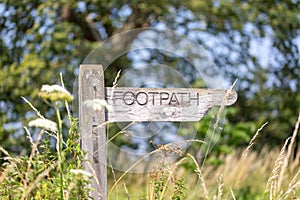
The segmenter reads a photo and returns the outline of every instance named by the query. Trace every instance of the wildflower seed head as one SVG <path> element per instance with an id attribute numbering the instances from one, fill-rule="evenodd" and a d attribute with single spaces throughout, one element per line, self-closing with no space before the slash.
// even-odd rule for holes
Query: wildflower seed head
<path id="1" fill-rule="evenodd" d="M 36 118 L 38 119 L 35 119 L 31 121 L 30 121 L 28 125 L 31 127 L 36 127 L 41 128 L 54 132 L 58 132 L 57 123 L 54 122 L 50 120 L 41 118 Z"/>
<path id="2" fill-rule="evenodd" d="M 167 144 L 163 145 L 158 145 L 158 149 L 164 154 L 166 155 L 175 154 L 181 156 L 183 155 L 183 147 L 177 144 Z"/>
<path id="3" fill-rule="evenodd" d="M 105 100 L 101 99 L 94 99 L 92 100 L 86 100 L 84 103 L 86 106 L 91 108 L 95 111 L 100 111 L 104 108 L 106 108 L 108 110 L 112 110 L 112 109 L 111 105 L 107 104 L 107 102 Z"/>
<path id="4" fill-rule="evenodd" d="M 73 96 L 64 88 L 58 85 L 43 85 L 40 92 L 39 93 L 39 97 L 41 97 L 43 99 L 47 99 L 52 101 L 55 102 L 59 100 L 70 102 L 73 100 Z"/>
<path id="5" fill-rule="evenodd" d="M 84 170 L 80 169 L 71 169 L 70 172 L 76 175 L 83 175 L 87 177 L 91 177 L 94 176 L 90 173 Z"/>

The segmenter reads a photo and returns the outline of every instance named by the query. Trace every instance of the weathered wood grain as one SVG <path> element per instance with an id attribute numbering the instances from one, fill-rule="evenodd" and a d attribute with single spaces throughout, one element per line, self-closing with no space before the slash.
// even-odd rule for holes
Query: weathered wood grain
<path id="1" fill-rule="evenodd" d="M 182 88 L 136 88 L 116 87 L 114 88 L 106 88 L 106 99 L 110 108 L 107 113 L 107 121 L 112 122 L 141 121 L 199 121 L 205 114 L 208 110 L 214 106 L 222 106 L 220 105 L 228 106 L 233 104 L 237 99 L 237 93 L 233 90 L 220 90 L 204 89 Z"/>
<path id="2" fill-rule="evenodd" d="M 233 104 L 237 99 L 237 93 L 233 90 L 220 90 L 204 89 L 182 88 L 131 88 L 125 87 L 105 88 L 103 69 L 101 65 L 81 65 L 79 73 L 79 118 L 82 149 L 87 152 L 84 166 L 87 171 L 94 175 L 91 185 L 95 190 L 90 193 L 93 199 L 107 200 L 107 175 L 106 166 L 107 162 L 106 145 L 106 132 L 105 125 L 106 121 L 113 122 L 146 121 L 199 121 L 205 114 L 208 110 L 214 106 L 228 106 Z"/>
<path id="3" fill-rule="evenodd" d="M 84 165 L 85 170 L 93 174 L 93 178 L 91 182 L 91 187 L 95 189 L 90 194 L 93 199 L 106 200 L 107 196 L 107 168 L 106 151 L 106 131 L 104 123 L 105 123 L 105 109 L 95 109 L 87 102 L 92 102 L 96 99 L 105 99 L 103 67 L 102 66 L 96 65 L 81 65 L 79 73 L 79 101 L 80 135 L 82 150 L 86 152 L 85 160 Z"/>

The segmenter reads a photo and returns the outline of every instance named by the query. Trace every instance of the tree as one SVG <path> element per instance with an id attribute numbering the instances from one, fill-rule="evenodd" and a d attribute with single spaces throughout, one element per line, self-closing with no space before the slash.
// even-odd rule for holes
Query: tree
<path id="1" fill-rule="evenodd" d="M 233 135 L 237 131 L 241 131 L 247 135 L 252 134 L 253 124 L 255 128 L 265 121 L 271 121 L 265 132 L 264 140 L 275 143 L 290 134 L 299 109 L 300 101 L 299 84 L 299 13 L 300 5 L 298 0 L 275 1 L 270 0 L 263 3 L 255 0 L 243 1 L 199 1 L 195 0 L 189 1 L 172 0 L 164 1 L 154 0 L 150 3 L 137 1 L 98 1 L 94 0 L 80 1 L 32 1 L 4 0 L 0 5 L 0 44 L 1 50 L 0 125 L 1 146 L 8 148 L 13 151 L 19 151 L 26 142 L 25 138 L 22 133 L 22 125 L 34 115 L 30 108 L 20 99 L 21 95 L 27 98 L 44 113 L 50 117 L 54 113 L 40 107 L 40 100 L 36 98 L 41 84 L 53 84 L 59 82 L 59 72 L 62 72 L 65 80 L 74 80 L 77 73 L 77 68 L 89 51 L 95 47 L 98 43 L 121 31 L 144 27 L 166 27 L 186 34 L 198 41 L 212 53 L 215 61 L 224 71 L 229 82 L 233 82 L 236 78 L 240 79 L 238 86 L 239 100 L 230 119 L 232 127 L 223 133 Z M 130 65 L 126 56 L 123 60 L 113 63 L 111 69 L 112 73 L 108 73 L 106 77 L 111 83 L 119 68 Z M 71 91 L 73 81 L 66 81 L 66 87 Z M 262 56 L 264 49 L 269 52 Z"/>

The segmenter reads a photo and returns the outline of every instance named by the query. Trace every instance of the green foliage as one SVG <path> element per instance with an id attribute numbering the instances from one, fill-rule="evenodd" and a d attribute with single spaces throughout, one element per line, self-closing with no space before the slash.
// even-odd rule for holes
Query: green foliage
<path id="1" fill-rule="evenodd" d="M 182 179 L 180 179 L 176 181 L 175 184 L 174 194 L 173 195 L 172 200 L 179 200 L 184 199 L 184 196 L 185 192 L 184 192 L 186 189 L 186 185 L 185 187 L 184 180 Z"/>
<path id="2" fill-rule="evenodd" d="M 258 138 L 256 134 L 242 154 L 236 153 L 224 154 L 220 152 L 219 159 L 223 162 L 218 166 L 207 163 L 201 169 L 195 158 L 189 154 L 175 163 L 165 163 L 164 158 L 149 175 L 147 195 L 140 199 L 155 200 L 170 199 L 174 200 L 203 198 L 204 199 L 228 199 L 232 195 L 236 199 L 295 199 L 299 198 L 299 160 L 294 160 L 289 147 L 294 147 L 294 140 L 287 147 L 287 141 L 280 151 L 277 147 L 271 151 L 266 147 L 260 154 L 250 151 L 253 140 Z M 78 122 L 70 114 L 68 107 L 69 93 L 62 87 L 56 85 L 52 86 L 42 87 L 42 93 L 46 93 L 46 103 L 53 106 L 55 111 L 56 122 L 46 119 L 30 102 L 26 101 L 39 118 L 30 121 L 29 126 L 38 128 L 39 132 L 34 132 L 34 128 L 25 128 L 27 136 L 27 141 L 30 145 L 30 153 L 26 155 L 13 156 L 0 146 L 0 151 L 5 155 L 3 158 L 4 162 L 0 176 L 0 199 L 88 199 L 89 188 L 87 186 L 91 175 L 82 170 L 83 153 L 80 149 L 78 129 Z M 70 127 L 68 129 L 68 137 L 66 142 L 63 141 L 63 131 L 62 127 L 65 123 L 61 114 L 62 107 L 67 110 Z M 179 153 L 177 148 L 171 148 L 166 145 L 156 149 L 166 153 Z M 131 183 L 129 188 L 135 192 L 142 186 Z M 295 139 L 300 123 L 300 114 L 293 135 Z M 239 129 L 252 129 L 246 125 L 240 124 Z M 130 194 L 126 189 L 126 197 L 130 200 Z M 121 177 L 122 181 L 125 181 L 126 172 Z M 183 169 L 182 165 L 189 166 Z M 120 179 L 114 183 L 119 184 Z M 138 178 L 142 177 L 138 173 Z"/>
<path id="3" fill-rule="evenodd" d="M 158 168 L 151 172 L 149 177 L 150 179 L 150 185 L 147 187 L 149 188 L 147 200 L 160 200 L 165 199 L 169 197 L 173 200 L 177 200 L 184 199 L 185 195 L 186 186 L 184 182 L 184 179 L 178 179 L 175 172 L 176 170 L 177 164 L 175 167 L 170 164 L 165 164 Z M 179 160 L 178 164 L 181 162 Z"/>
<path id="4" fill-rule="evenodd" d="M 61 94 L 63 92 L 53 91 L 47 93 L 47 99 L 56 100 L 51 102 L 55 107 L 57 120 L 57 124 L 46 119 L 34 108 L 39 118 L 30 122 L 28 126 L 33 126 L 41 128 L 37 135 L 31 134 L 27 128 L 25 128 L 30 145 L 31 151 L 29 155 L 12 156 L 7 151 L 0 147 L 1 152 L 6 156 L 3 159 L 4 163 L 2 167 L 3 171 L 0 178 L 0 198 L 3 199 L 88 199 L 88 195 L 89 189 L 87 188 L 88 178 L 86 174 L 82 169 L 83 152 L 80 149 L 78 126 L 77 121 L 69 115 L 71 127 L 69 129 L 69 136 L 66 143 L 62 139 L 62 122 L 58 105 L 65 101 L 67 110 L 68 108 L 67 100 L 71 98 Z M 52 142 L 55 138 L 55 150 Z M 52 94 L 55 98 L 51 98 Z M 58 100 L 57 96 L 61 97 Z M 65 143 L 65 148 L 62 147 Z M 34 135 L 36 139 L 34 140 Z"/>
<path id="5" fill-rule="evenodd" d="M 161 170 L 157 177 L 155 177 L 153 178 L 154 192 L 154 199 L 156 200 L 160 199 L 160 198 L 162 195 L 164 188 L 167 187 L 167 179 L 168 177 L 165 170 Z"/>
<path id="6" fill-rule="evenodd" d="M 33 117 L 33 112 L 19 97 L 24 96 L 43 113 L 47 113 L 47 118 L 55 120 L 55 111 L 44 106 L 37 97 L 39 88 L 45 83 L 54 84 L 58 82 L 57 72 L 62 72 L 66 80 L 66 88 L 71 89 L 78 71 L 78 67 L 84 57 L 100 42 L 119 32 L 135 28 L 164 26 L 188 35 L 201 44 L 213 55 L 215 61 L 224 72 L 229 82 L 239 79 L 237 86 L 239 96 L 238 101 L 231 110 L 235 114 L 229 116 L 229 120 L 221 136 L 223 145 L 227 144 L 237 146 L 246 144 L 252 131 L 266 121 L 272 121 L 271 125 L 266 127 L 263 137 L 264 143 L 279 144 L 292 130 L 291 126 L 299 109 L 300 101 L 299 84 L 299 32 L 300 28 L 299 13 L 299 0 L 289 0 L 279 1 L 269 0 L 262 3 L 256 0 L 242 1 L 202 1 L 196 0 L 186 1 L 182 0 L 154 1 L 150 4 L 142 1 L 104 1 L 98 0 L 76 1 L 60 1 L 41 0 L 33 1 L 5 0 L 0 2 L 0 65 L 1 69 L 0 78 L 0 145 L 11 152 L 17 153 L 28 147 L 22 125 L 27 123 Z M 106 84 L 110 86 L 118 70 L 128 68 L 131 62 L 125 55 L 110 65 L 109 70 L 105 72 Z M 180 71 L 184 77 L 193 74 L 185 64 Z M 154 60 L 163 61 L 157 53 L 153 52 L 149 62 Z M 171 68 L 182 61 L 169 60 Z M 197 86 L 203 86 L 202 82 L 198 80 L 191 80 Z M 204 132 L 200 130 L 198 134 L 203 136 Z M 219 151 L 228 151 L 227 147 Z"/>

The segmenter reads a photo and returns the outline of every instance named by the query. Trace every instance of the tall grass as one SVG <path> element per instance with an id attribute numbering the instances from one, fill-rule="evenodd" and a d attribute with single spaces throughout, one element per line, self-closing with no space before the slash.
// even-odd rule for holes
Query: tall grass
<path id="1" fill-rule="evenodd" d="M 176 163 L 157 162 L 156 169 L 147 174 L 129 174 L 130 170 L 139 164 L 142 160 L 155 153 L 159 152 L 180 153 L 174 144 L 161 146 L 138 161 L 124 172 L 112 170 L 114 178 L 109 179 L 110 189 L 108 199 L 113 200 L 118 199 L 137 200 L 161 200 L 168 199 L 172 200 L 219 199 L 300 199 L 300 193 L 300 152 L 295 152 L 295 139 L 299 131 L 300 113 L 292 136 L 285 141 L 281 148 L 270 149 L 266 147 L 259 152 L 253 151 L 252 147 L 259 142 L 259 134 L 263 134 L 263 129 L 267 124 L 263 124 L 254 135 L 246 149 L 238 149 L 232 154 L 218 156 L 223 164 L 217 166 L 206 163 L 198 163 L 194 156 L 190 154 L 182 155 Z M 28 155 L 13 156 L 0 146 L 0 151 L 4 154 L 0 177 L 0 199 L 65 199 L 89 199 L 89 191 L 93 189 L 87 187 L 92 175 L 83 170 L 82 161 L 84 153 L 80 150 L 77 120 L 72 118 L 68 109 L 68 102 L 71 98 L 64 88 L 47 86 L 40 94 L 47 104 L 53 106 L 56 116 L 55 122 L 47 119 L 29 102 L 24 98 L 30 107 L 36 112 L 37 118 L 29 123 L 29 127 L 24 127 L 31 148 Z M 67 141 L 63 141 L 63 133 L 66 119 L 68 119 L 69 128 Z M 61 111 L 64 107 L 68 114 L 67 118 L 61 117 Z M 109 141 L 126 131 L 122 130 L 114 136 Z M 200 141 L 187 141 L 191 143 Z"/>
<path id="2" fill-rule="evenodd" d="M 81 162 L 83 155 L 79 143 L 78 128 L 76 120 L 72 118 L 68 109 L 68 103 L 73 97 L 64 88 L 57 85 L 51 86 L 46 85 L 42 89 L 39 95 L 47 104 L 54 107 L 56 120 L 54 121 L 47 119 L 28 101 L 24 97 L 23 100 L 36 112 L 37 118 L 29 122 L 29 127 L 24 127 L 28 140 L 31 145 L 31 151 L 25 155 L 15 156 L 11 155 L 4 149 L 0 147 L 0 151 L 6 156 L 2 158 L 4 162 L 0 179 L 0 199 L 19 199 L 23 200 L 30 199 L 60 199 L 64 200 L 73 199 L 88 199 L 88 189 L 86 185 L 89 181 L 89 177 L 82 169 Z M 64 122 L 61 116 L 61 109 L 64 107 L 67 111 L 70 128 L 69 129 L 67 142 L 63 141 L 63 128 Z"/>
<path id="3" fill-rule="evenodd" d="M 271 148 L 265 147 L 259 152 L 252 150 L 253 144 L 258 142 L 258 136 L 263 132 L 263 128 L 267 123 L 263 124 L 254 135 L 249 144 L 245 149 L 236 150 L 234 154 L 222 155 L 218 158 L 225 164 L 218 166 L 206 164 L 204 167 L 200 167 L 193 155 L 188 154 L 182 159 L 174 164 L 162 165 L 158 165 L 159 170 L 150 176 L 141 178 L 141 174 L 131 174 L 126 176 L 123 174 L 117 183 L 121 183 L 127 186 L 125 192 L 120 186 L 118 191 L 112 192 L 110 199 L 127 199 L 130 193 L 131 199 L 148 200 L 169 199 L 173 199 L 176 192 L 176 184 L 173 180 L 180 180 L 181 184 L 181 195 L 179 199 L 191 200 L 198 199 L 296 199 L 300 199 L 300 152 L 295 152 L 295 140 L 291 139 L 295 137 L 299 130 L 300 116 L 300 112 L 292 137 L 287 139 L 281 148 Z M 297 154 L 296 158 L 292 155 Z"/>

